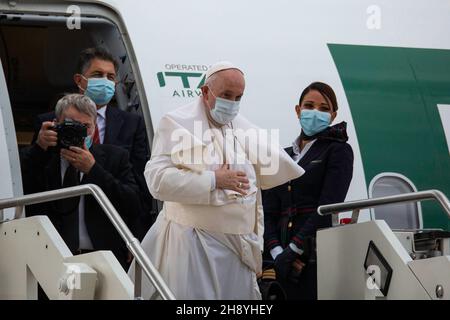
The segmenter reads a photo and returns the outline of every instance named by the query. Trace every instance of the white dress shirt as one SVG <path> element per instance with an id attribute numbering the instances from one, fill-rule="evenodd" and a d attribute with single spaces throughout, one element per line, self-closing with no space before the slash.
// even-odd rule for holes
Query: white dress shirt
<path id="1" fill-rule="evenodd" d="M 299 146 L 300 142 L 300 136 L 298 136 L 292 144 L 293 146 L 293 150 L 294 154 L 293 156 L 293 160 L 298 163 L 304 156 L 309 150 L 316 140 L 316 139 L 310 141 L 304 146 L 302 150 L 301 151 Z"/>
<path id="2" fill-rule="evenodd" d="M 78 205 L 79 219 L 79 248 L 77 249 L 82 249 L 93 250 L 94 248 L 88 233 L 87 228 L 85 222 L 85 197 L 80 195 L 79 207 Z M 61 181 L 63 181 L 64 177 L 66 171 L 69 166 L 69 162 L 61 157 L 61 163 L 60 161 L 61 171 Z M 83 177 L 83 172 L 80 172 L 80 182 Z"/>
<path id="3" fill-rule="evenodd" d="M 97 118 L 96 123 L 98 128 L 99 134 L 100 143 L 103 144 L 104 142 L 105 131 L 106 125 L 106 112 L 107 106 L 103 106 L 103 107 L 97 110 Z"/>

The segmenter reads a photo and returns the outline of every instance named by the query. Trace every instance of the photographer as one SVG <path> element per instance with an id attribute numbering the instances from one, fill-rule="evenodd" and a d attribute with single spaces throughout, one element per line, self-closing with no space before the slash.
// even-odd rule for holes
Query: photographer
<path id="1" fill-rule="evenodd" d="M 55 108 L 56 121 L 42 123 L 36 142 L 21 152 L 21 166 L 24 190 L 24 194 L 34 193 L 83 184 L 96 184 L 104 191 L 127 224 L 136 218 L 140 209 L 139 205 L 138 190 L 126 150 L 112 145 L 92 144 L 97 114 L 95 104 L 89 97 L 79 94 L 69 94 L 59 100 Z M 48 216 L 74 255 L 81 254 L 97 250 L 111 250 L 122 265 L 126 268 L 127 251 L 124 243 L 103 211 L 92 196 L 82 196 L 28 206 L 25 211 L 27 216 L 44 214 Z"/>
<path id="2" fill-rule="evenodd" d="M 111 105 L 111 101 L 115 95 L 116 87 L 119 83 L 119 68 L 120 64 L 117 60 L 106 48 L 100 47 L 86 48 L 80 53 L 73 79 L 79 93 L 88 96 L 96 105 L 97 116 L 96 121 L 96 128 L 93 135 L 93 144 L 109 144 L 121 147 L 128 151 L 134 177 L 139 189 L 142 209 L 139 215 L 130 224 L 131 229 L 138 239 L 142 239 L 150 227 L 157 214 L 157 207 L 148 190 L 143 173 L 146 163 L 149 159 L 149 151 L 144 119 L 136 113 L 124 111 Z M 37 116 L 35 123 L 35 134 L 33 138 L 34 143 L 37 139 L 39 130 L 41 129 L 42 123 L 53 120 L 55 116 L 54 112 L 48 112 Z"/>

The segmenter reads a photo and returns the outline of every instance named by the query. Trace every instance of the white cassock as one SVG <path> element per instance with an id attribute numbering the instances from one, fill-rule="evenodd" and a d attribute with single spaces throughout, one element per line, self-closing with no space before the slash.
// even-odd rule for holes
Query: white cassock
<path id="1" fill-rule="evenodd" d="M 260 130 L 240 115 L 233 120 L 231 134 L 225 134 L 225 128 L 211 130 L 202 100 L 199 98 L 193 102 L 165 115 L 160 122 L 154 139 L 151 158 L 146 166 L 144 174 L 151 194 L 165 203 L 155 223 L 142 241 L 142 246 L 177 299 L 261 299 L 256 277 L 261 272 L 264 224 L 261 196 L 261 189 L 271 188 L 301 176 L 305 172 L 280 148 L 272 150 L 271 159 L 275 159 L 279 166 L 276 171 L 268 174 L 263 172 L 261 159 L 252 147 L 262 145 L 261 141 L 252 139 L 245 141 L 238 131 L 242 133 L 247 130 Z M 218 169 L 224 161 L 230 164 L 230 169 L 244 171 L 251 184 L 246 196 L 242 196 L 235 191 L 219 189 L 212 185 L 214 170 Z M 142 281 L 142 296 L 147 299 L 159 297 L 149 280 L 143 274 Z M 134 279 L 134 260 L 129 272 L 130 277 Z M 267 144 L 259 150 L 270 149 Z"/>

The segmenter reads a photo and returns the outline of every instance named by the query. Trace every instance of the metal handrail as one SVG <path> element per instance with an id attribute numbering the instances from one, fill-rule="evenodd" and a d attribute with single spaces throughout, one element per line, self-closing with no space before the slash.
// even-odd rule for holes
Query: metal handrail
<path id="1" fill-rule="evenodd" d="M 353 201 L 319 206 L 317 211 L 319 215 L 323 216 L 335 213 L 350 211 L 353 211 L 352 222 L 356 222 L 359 210 L 395 203 L 416 202 L 424 200 L 434 200 L 438 202 L 450 218 L 450 201 L 440 190 L 427 190 L 426 191 L 422 191 L 390 196 L 369 199 Z"/>
<path id="2" fill-rule="evenodd" d="M 3 199 L 0 200 L 0 211 L 6 208 L 21 207 L 28 205 L 58 200 L 73 197 L 84 195 L 92 195 L 99 204 L 126 244 L 131 253 L 136 258 L 136 263 L 139 267 L 138 270 L 142 269 L 153 285 L 160 294 L 163 299 L 168 300 L 175 300 L 175 297 L 164 281 L 161 276 L 153 265 L 141 246 L 139 240 L 135 238 L 123 220 L 101 188 L 93 184 L 86 184 L 84 185 L 66 188 L 43 192 L 31 194 L 13 198 Z M 136 279 L 140 281 L 140 275 L 136 275 L 135 284 L 136 287 Z M 138 285 L 140 289 L 140 282 Z"/>

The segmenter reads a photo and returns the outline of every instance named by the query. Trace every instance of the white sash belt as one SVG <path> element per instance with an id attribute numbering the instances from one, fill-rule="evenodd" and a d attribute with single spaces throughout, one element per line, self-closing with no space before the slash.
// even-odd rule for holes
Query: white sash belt
<path id="1" fill-rule="evenodd" d="M 221 206 L 193 205 L 166 201 L 164 204 L 164 213 L 166 218 L 182 225 L 188 226 L 214 232 L 229 234 L 248 234 L 255 232 L 256 212 L 256 203 L 239 203 L 235 202 Z"/>

